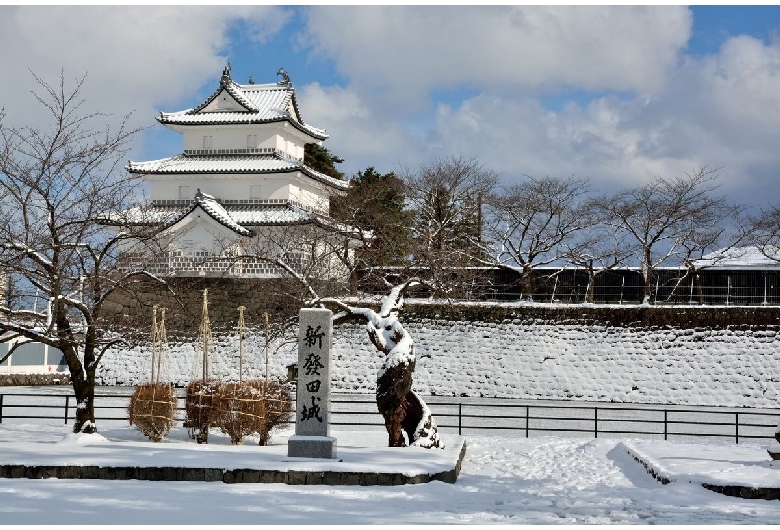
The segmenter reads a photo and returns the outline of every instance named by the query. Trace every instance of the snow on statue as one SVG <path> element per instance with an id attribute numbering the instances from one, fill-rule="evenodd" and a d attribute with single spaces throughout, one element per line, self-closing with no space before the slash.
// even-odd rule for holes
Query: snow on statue
<path id="1" fill-rule="evenodd" d="M 378 372 L 376 395 L 378 409 L 384 419 L 389 438 L 389 447 L 403 447 L 411 445 L 428 448 L 444 448 L 444 444 L 440 440 L 437 427 L 430 410 L 422 399 L 412 390 L 413 376 L 416 364 L 413 340 L 398 318 L 398 314 L 402 308 L 404 295 L 409 289 L 423 285 L 419 280 L 411 279 L 404 283 L 393 287 L 388 295 L 383 297 L 379 313 L 367 308 L 357 308 L 351 307 L 337 300 L 327 299 L 319 302 L 337 306 L 342 312 L 334 315 L 334 323 L 353 318 L 364 318 L 367 322 L 367 329 L 370 340 L 378 350 L 386 356 Z"/>

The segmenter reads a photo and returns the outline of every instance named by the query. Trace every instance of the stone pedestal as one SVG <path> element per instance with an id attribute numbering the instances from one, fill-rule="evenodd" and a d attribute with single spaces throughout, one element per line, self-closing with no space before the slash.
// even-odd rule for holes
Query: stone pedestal
<path id="1" fill-rule="evenodd" d="M 296 422 L 295 435 L 288 440 L 288 457 L 336 459 L 336 439 L 331 437 L 329 431 L 330 407 L 330 353 L 332 341 L 332 313 L 329 309 L 301 309 L 299 313 L 298 373 L 296 395 Z"/>
<path id="2" fill-rule="evenodd" d="M 337 455 L 337 447 L 336 438 L 325 436 L 314 436 L 292 435 L 288 441 L 288 457 L 335 459 Z"/>

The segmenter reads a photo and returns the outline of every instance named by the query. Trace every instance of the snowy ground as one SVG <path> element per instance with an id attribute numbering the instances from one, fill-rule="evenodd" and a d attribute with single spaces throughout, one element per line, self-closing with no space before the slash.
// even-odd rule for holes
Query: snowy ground
<path id="1" fill-rule="evenodd" d="M 718 480 L 716 475 L 731 468 L 741 482 L 775 480 L 770 476 L 780 470 L 772 467 L 766 449 L 757 445 L 690 445 L 667 442 L 545 438 L 523 439 L 494 436 L 468 437 L 468 447 L 461 474 L 456 484 L 434 483 L 391 487 L 304 486 L 174 482 L 0 479 L 0 520 L 4 524 L 120 523 L 127 524 L 374 524 L 535 523 L 760 524 L 775 524 L 780 518 L 780 501 L 744 500 L 715 493 L 687 480 Z M 68 434 L 68 427 L 33 424 L 0 424 L 0 464 L 26 457 L 34 446 L 40 454 L 63 452 L 92 455 L 100 451 L 109 462 L 114 449 L 118 459 L 152 459 L 162 446 L 147 442 L 131 427 L 107 429 L 93 438 Z M 265 449 L 249 445 L 233 448 L 213 435 L 211 444 L 198 448 L 203 458 L 208 452 L 218 453 L 222 463 L 229 465 L 232 457 L 239 468 L 247 455 Z M 678 481 L 662 486 L 625 452 L 626 446 L 651 454 Z M 334 430 L 341 446 L 377 443 L 372 437 Z M 166 450 L 187 450 L 188 441 L 179 427 L 163 445 Z M 289 432 L 275 435 L 274 443 L 283 445 Z M 385 461 L 376 467 L 393 465 Z"/>

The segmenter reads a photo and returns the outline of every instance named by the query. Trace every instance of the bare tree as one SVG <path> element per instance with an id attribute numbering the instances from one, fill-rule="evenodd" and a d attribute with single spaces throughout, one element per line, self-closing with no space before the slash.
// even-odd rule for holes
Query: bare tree
<path id="1" fill-rule="evenodd" d="M 669 179 L 658 176 L 646 185 L 622 191 L 596 200 L 593 206 L 606 216 L 606 222 L 622 230 L 637 243 L 643 282 L 643 304 L 649 304 L 656 268 L 676 258 L 681 261 L 692 256 L 710 246 L 719 239 L 726 222 L 739 214 L 741 208 L 731 203 L 724 197 L 712 195 L 719 186 L 716 182 L 718 170 L 704 166 L 680 177 Z"/>
<path id="2" fill-rule="evenodd" d="M 17 340 L 4 358 L 9 357 L 20 343 L 34 341 L 62 350 L 67 363 L 77 403 L 74 432 L 93 432 L 97 430 L 94 414 L 95 372 L 106 349 L 117 342 L 103 320 L 103 304 L 111 293 L 141 276 L 148 276 L 142 271 L 126 273 L 119 269 L 118 248 L 122 242 L 146 240 L 151 234 L 123 223 L 120 215 L 111 216 L 118 230 L 109 232 L 101 221 L 107 213 L 125 211 L 131 207 L 131 199 L 137 196 L 137 181 L 118 170 L 130 139 L 137 131 L 126 127 L 127 116 L 115 130 L 108 126 L 94 128 L 106 115 L 84 111 L 80 94 L 85 78 L 77 79 L 72 88 L 67 87 L 64 73 L 60 72 L 58 84 L 50 84 L 33 74 L 41 94 L 32 93 L 53 120 L 48 128 L 0 126 L 0 198 L 4 211 L 0 226 L 0 267 L 15 280 L 15 288 L 7 294 L 7 302 L 0 308 L 3 318 L 0 325 L 4 341 Z M 45 302 L 36 306 L 32 300 L 38 296 Z"/>
<path id="3" fill-rule="evenodd" d="M 593 223 L 593 219 L 582 207 L 589 188 L 589 181 L 572 177 L 565 179 L 527 177 L 524 182 L 506 187 L 499 193 L 493 194 L 488 198 L 489 210 L 487 229 L 493 248 L 492 260 L 483 262 L 519 272 L 521 276 L 522 297 L 532 299 L 533 288 L 532 281 L 533 270 L 538 267 L 561 261 L 576 250 L 570 247 L 575 241 L 575 235 Z"/>
<path id="4" fill-rule="evenodd" d="M 483 218 L 483 203 L 495 188 L 498 182 L 498 175 L 474 160 L 452 157 L 448 159 L 439 159 L 413 170 L 406 169 L 399 174 L 406 185 L 407 199 L 414 216 L 412 257 L 411 262 L 416 268 L 412 274 L 426 274 L 431 284 L 442 288 L 448 286 L 457 288 L 458 284 L 467 285 L 470 278 L 467 267 L 479 265 L 484 261 L 485 253 L 482 230 Z"/>
<path id="5" fill-rule="evenodd" d="M 619 227 L 605 223 L 597 217 L 591 217 L 589 222 L 580 233 L 577 239 L 571 243 L 563 242 L 565 259 L 576 268 L 583 270 L 587 273 L 588 279 L 584 299 L 586 303 L 593 303 L 595 299 L 595 285 L 598 277 L 609 272 L 628 265 L 629 261 L 635 254 L 635 247 L 630 246 L 634 242 L 624 236 L 623 230 Z M 584 215 L 593 214 L 587 205 L 584 210 L 591 212 Z"/>
<path id="6" fill-rule="evenodd" d="M 772 261 L 780 262 L 780 205 L 770 205 L 768 208 L 762 209 L 758 215 L 748 217 L 748 225 L 750 228 L 750 233 L 748 239 L 757 249 L 763 256 Z"/>
<path id="7" fill-rule="evenodd" d="M 676 289 L 690 281 L 692 293 L 695 289 L 697 303 L 703 306 L 705 297 L 699 271 L 716 266 L 729 258 L 733 258 L 735 253 L 741 254 L 746 251 L 738 246 L 752 240 L 752 235 L 755 229 L 743 215 L 744 206 L 734 204 L 723 214 L 727 216 L 719 223 L 715 223 L 709 226 L 695 227 L 691 228 L 692 238 L 681 243 L 681 262 L 685 272 L 678 276 L 670 293 L 670 298 L 674 293 Z"/>

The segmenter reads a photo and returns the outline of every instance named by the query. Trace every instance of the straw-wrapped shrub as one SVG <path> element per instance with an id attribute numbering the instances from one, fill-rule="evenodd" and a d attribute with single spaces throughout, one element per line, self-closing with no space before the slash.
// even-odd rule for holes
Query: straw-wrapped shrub
<path id="1" fill-rule="evenodd" d="M 266 411 L 264 429 L 257 433 L 260 445 L 267 445 L 271 437 L 271 430 L 276 427 L 293 420 L 293 414 L 294 408 L 289 388 L 286 385 L 275 382 L 268 382 L 267 384 L 259 382 L 255 382 L 255 384 L 264 385 L 264 392 Z"/>
<path id="2" fill-rule="evenodd" d="M 132 395 L 128 408 L 128 415 L 130 424 L 135 426 L 145 435 L 155 442 L 161 442 L 175 424 L 175 415 L 177 407 L 177 398 L 174 388 L 168 383 L 138 385 Z"/>
<path id="3" fill-rule="evenodd" d="M 224 433 L 229 436 L 233 445 L 238 445 L 242 443 L 243 437 L 261 431 L 265 422 L 265 403 L 261 390 L 250 383 L 228 383 L 220 387 L 216 395 L 215 403 L 214 425 Z"/>
<path id="4" fill-rule="evenodd" d="M 260 438 L 260 445 L 266 445 L 270 439 L 270 430 L 280 424 L 291 419 L 292 411 L 292 405 L 289 393 L 286 388 L 276 382 L 248 381 L 250 382 L 225 384 L 220 387 L 214 401 L 215 408 L 214 425 L 231 438 L 231 444 L 237 445 L 241 444 L 245 436 L 256 435 Z"/>
<path id="5" fill-rule="evenodd" d="M 214 404 L 215 397 L 221 385 L 219 381 L 213 379 L 205 381 L 193 381 L 188 384 L 186 388 L 186 392 L 185 407 L 186 417 L 184 425 L 188 430 L 189 436 L 194 439 L 199 443 L 208 443 L 208 432 L 210 427 L 215 425 L 214 420 Z"/>

